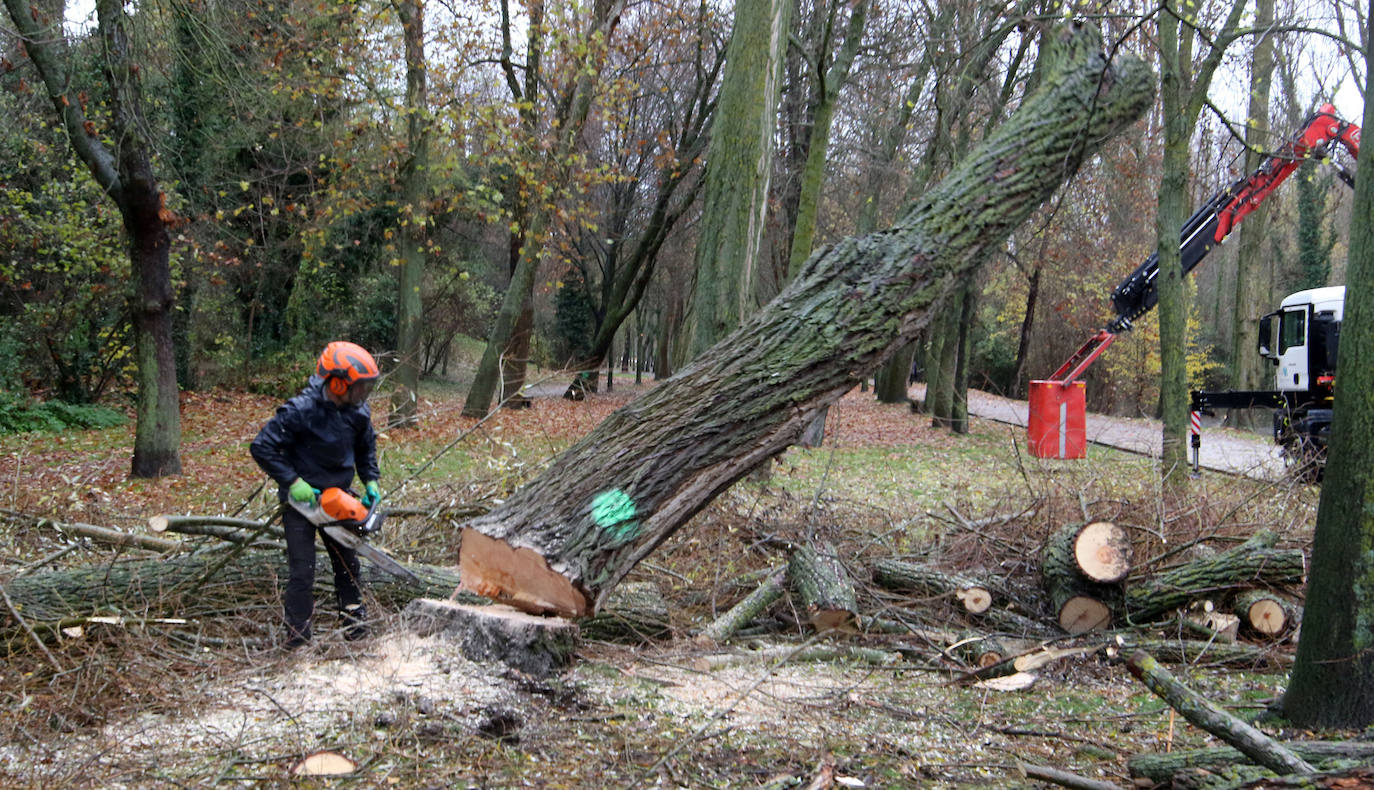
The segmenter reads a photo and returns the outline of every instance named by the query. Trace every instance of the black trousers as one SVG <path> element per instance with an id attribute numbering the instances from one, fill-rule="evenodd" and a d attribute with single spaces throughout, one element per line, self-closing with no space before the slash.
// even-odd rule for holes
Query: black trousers
<path id="1" fill-rule="evenodd" d="M 288 564 L 288 579 L 283 598 L 284 613 L 289 639 L 310 639 L 314 602 L 313 595 L 316 555 L 315 535 L 317 527 L 288 505 L 284 505 L 282 519 L 287 546 Z M 343 546 L 320 530 L 319 535 L 326 548 L 333 569 L 336 598 L 339 609 L 361 603 L 360 568 L 356 552 Z"/>

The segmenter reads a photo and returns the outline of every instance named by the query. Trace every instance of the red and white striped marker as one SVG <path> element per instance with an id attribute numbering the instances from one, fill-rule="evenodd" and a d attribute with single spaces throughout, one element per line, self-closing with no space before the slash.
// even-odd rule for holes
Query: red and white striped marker
<path id="1" fill-rule="evenodd" d="M 1191 434 L 1196 435 L 1200 435 L 1201 430 L 1200 413 L 1199 411 L 1190 411 L 1191 419 Z"/>

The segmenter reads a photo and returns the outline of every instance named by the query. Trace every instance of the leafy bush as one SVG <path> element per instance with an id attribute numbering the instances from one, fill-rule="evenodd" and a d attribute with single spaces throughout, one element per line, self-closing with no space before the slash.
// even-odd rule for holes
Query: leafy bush
<path id="1" fill-rule="evenodd" d="M 304 388 L 309 378 L 314 372 L 316 360 L 319 350 L 313 348 L 308 350 L 290 351 L 279 352 L 255 365 L 253 373 L 245 383 L 245 388 L 252 393 L 271 396 L 284 400 L 297 394 Z"/>
<path id="2" fill-rule="evenodd" d="M 122 412 L 105 407 L 85 404 L 72 404 L 59 401 L 36 401 L 25 395 L 6 390 L 0 390 L 0 433 L 6 434 L 38 431 L 45 432 L 57 432 L 74 429 L 83 430 L 115 427 L 127 423 L 127 418 Z"/>

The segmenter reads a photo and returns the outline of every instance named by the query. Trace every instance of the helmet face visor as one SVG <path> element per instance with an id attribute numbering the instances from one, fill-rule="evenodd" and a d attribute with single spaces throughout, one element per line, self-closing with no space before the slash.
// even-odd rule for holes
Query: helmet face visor
<path id="1" fill-rule="evenodd" d="M 372 391 L 376 382 L 376 379 L 366 379 L 353 382 L 348 388 L 345 397 L 345 402 L 350 405 L 357 406 L 361 405 L 366 402 Z"/>

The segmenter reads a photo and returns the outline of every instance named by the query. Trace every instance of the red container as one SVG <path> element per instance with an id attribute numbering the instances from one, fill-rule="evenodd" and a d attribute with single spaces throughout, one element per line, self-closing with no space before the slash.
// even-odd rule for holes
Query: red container
<path id="1" fill-rule="evenodd" d="M 1030 382 L 1028 429 L 1030 455 L 1042 458 L 1078 459 L 1085 458 L 1086 434 L 1085 382 L 1076 381 L 1066 384 L 1056 381 L 1037 380 Z"/>

